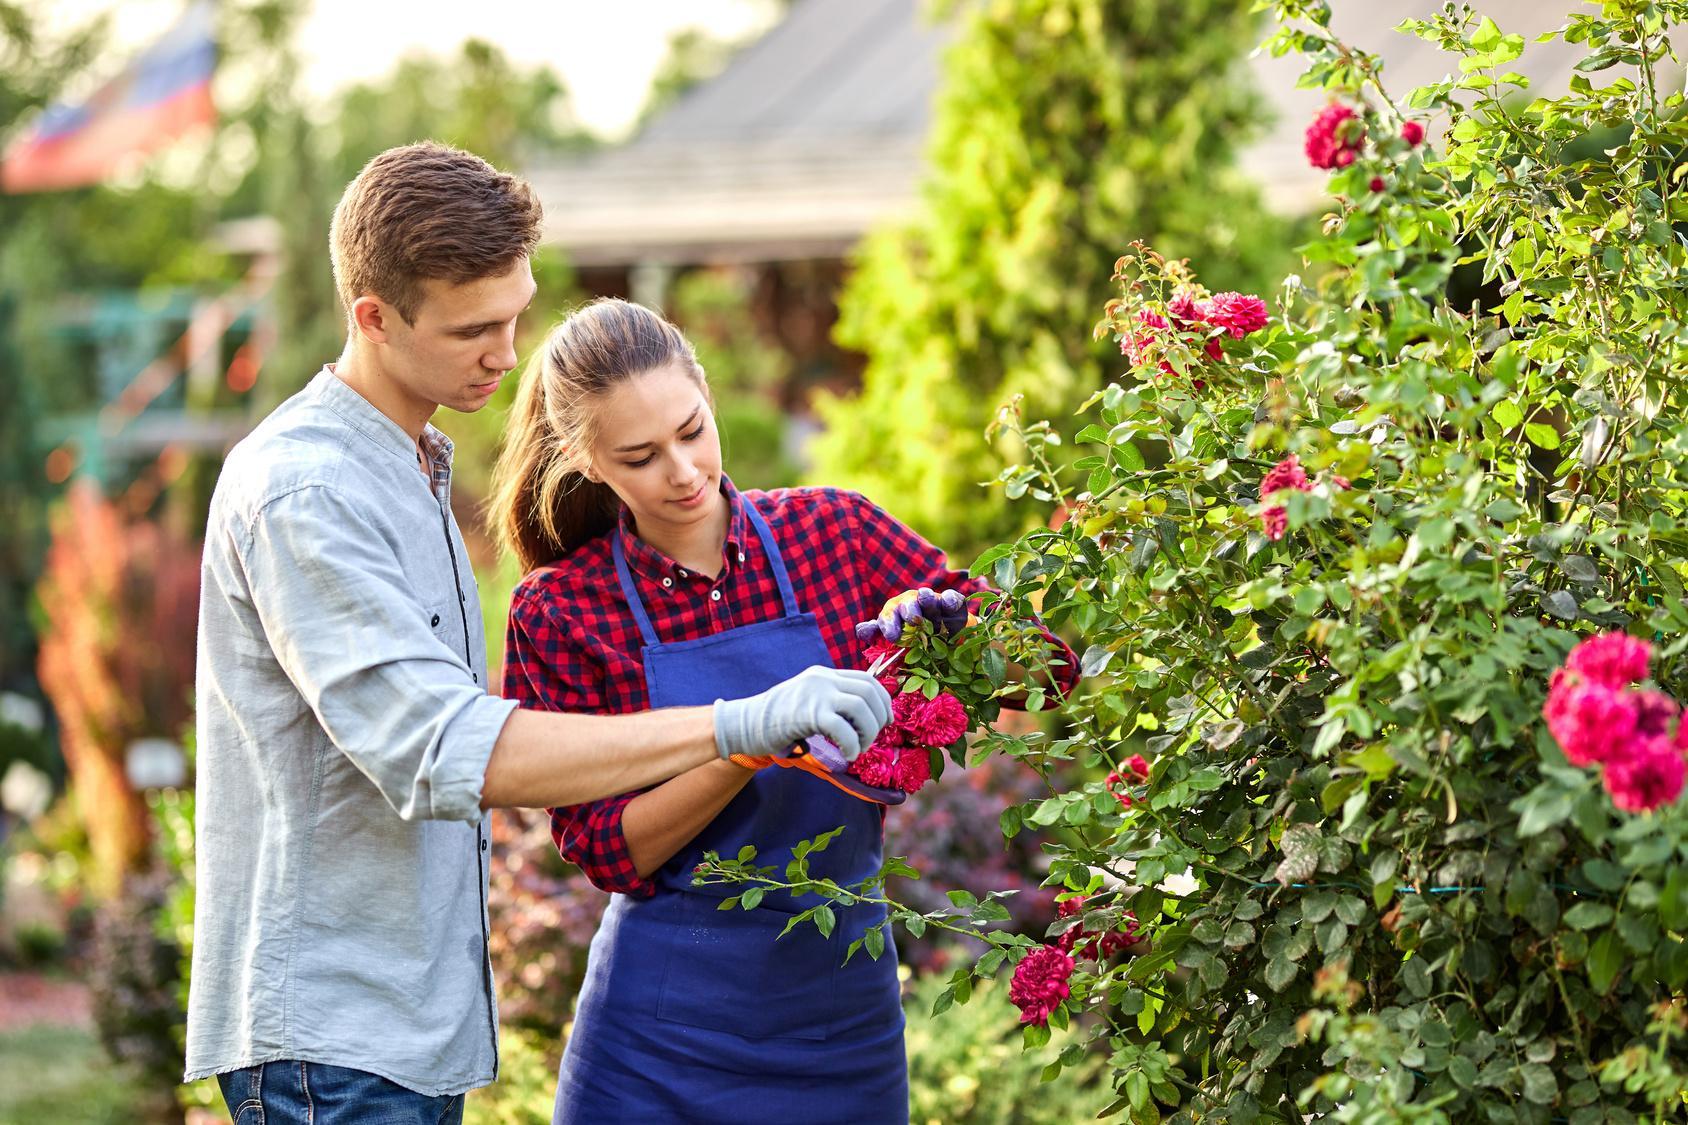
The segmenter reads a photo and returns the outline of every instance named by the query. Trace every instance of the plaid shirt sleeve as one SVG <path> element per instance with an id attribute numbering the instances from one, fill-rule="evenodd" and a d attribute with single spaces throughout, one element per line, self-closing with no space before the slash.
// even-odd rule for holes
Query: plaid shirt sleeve
<path id="1" fill-rule="evenodd" d="M 554 619 L 537 600 L 523 596 L 519 589 L 509 612 L 502 694 L 529 709 L 592 713 L 604 712 L 604 671 L 575 640 L 571 627 Z M 579 867 L 592 884 L 608 892 L 647 897 L 655 892 L 655 882 L 638 877 L 622 828 L 623 810 L 639 793 L 631 793 L 573 806 L 549 809 L 552 837 L 562 856 Z"/>
<path id="2" fill-rule="evenodd" d="M 872 545 L 857 556 L 860 562 L 859 580 L 876 606 L 907 590 L 925 586 L 936 590 L 955 589 L 970 594 L 993 588 L 983 577 L 974 578 L 949 566 L 945 552 L 925 541 L 922 537 L 865 497 L 853 493 L 856 543 Z M 1077 657 L 1065 642 L 1045 628 L 1042 633 L 1055 649 L 1051 659 L 1065 662 L 1052 666 L 1051 672 L 1062 696 L 1072 693 L 1080 677 Z"/>

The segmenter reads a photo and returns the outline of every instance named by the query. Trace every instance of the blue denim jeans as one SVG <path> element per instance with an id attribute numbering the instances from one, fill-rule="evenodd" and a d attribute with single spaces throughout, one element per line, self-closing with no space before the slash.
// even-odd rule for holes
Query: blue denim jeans
<path id="1" fill-rule="evenodd" d="M 408 1089 L 377 1075 L 352 1069 L 298 1061 L 278 1061 L 221 1074 L 217 1077 L 234 1125 L 442 1125 L 460 1125 L 466 1097 L 462 1094 L 431 1097 Z"/>

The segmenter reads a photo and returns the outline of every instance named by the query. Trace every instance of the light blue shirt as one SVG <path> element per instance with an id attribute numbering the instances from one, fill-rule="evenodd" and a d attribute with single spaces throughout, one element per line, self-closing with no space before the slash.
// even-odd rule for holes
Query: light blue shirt
<path id="1" fill-rule="evenodd" d="M 212 500 L 203 557 L 197 668 L 197 887 L 186 1067 L 188 1080 L 275 1060 L 302 1060 L 370 1071 L 426 1095 L 453 1094 L 492 1082 L 497 1072 L 497 1017 L 487 945 L 487 821 L 479 806 L 486 761 L 515 703 L 487 695 L 484 636 L 475 580 L 449 504 L 451 443 L 431 426 L 423 434 L 431 480 L 406 432 L 326 368 L 230 452 Z"/>

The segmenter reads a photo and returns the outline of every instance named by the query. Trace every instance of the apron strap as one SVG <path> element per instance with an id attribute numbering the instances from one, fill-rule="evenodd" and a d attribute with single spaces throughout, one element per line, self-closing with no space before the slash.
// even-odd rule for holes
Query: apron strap
<path id="1" fill-rule="evenodd" d="M 801 614 L 783 559 L 769 527 L 753 503 L 745 498 L 744 503 L 745 510 L 755 529 L 770 563 L 780 590 L 786 617 L 795 617 Z"/>
<path id="2" fill-rule="evenodd" d="M 789 576 L 776 542 L 765 520 L 752 502 L 744 498 L 744 508 L 762 544 L 780 591 L 786 617 L 797 617 L 801 614 Z M 619 526 L 611 531 L 612 553 L 618 579 L 623 595 L 635 617 L 646 646 L 655 646 L 661 643 L 632 578 L 626 559 Z"/>
<path id="3" fill-rule="evenodd" d="M 611 532 L 613 560 L 622 592 L 637 621 L 646 646 L 655 646 L 661 643 L 651 622 L 642 599 L 632 579 L 625 556 L 619 525 Z"/>

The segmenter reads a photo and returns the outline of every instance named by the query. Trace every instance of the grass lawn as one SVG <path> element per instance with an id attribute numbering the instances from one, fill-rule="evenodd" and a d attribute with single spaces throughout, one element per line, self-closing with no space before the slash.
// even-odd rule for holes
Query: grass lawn
<path id="1" fill-rule="evenodd" d="M 133 1089 L 129 1076 L 109 1060 L 90 1029 L 39 1024 L 0 1032 L 0 1125 L 39 1125 L 48 1121 L 60 1125 L 89 1125 L 133 1121 Z"/>

